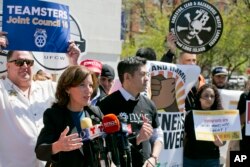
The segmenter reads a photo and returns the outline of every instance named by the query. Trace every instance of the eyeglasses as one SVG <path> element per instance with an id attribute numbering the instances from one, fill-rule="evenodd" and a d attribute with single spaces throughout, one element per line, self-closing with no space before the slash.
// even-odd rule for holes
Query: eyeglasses
<path id="1" fill-rule="evenodd" d="M 25 62 L 27 66 L 33 66 L 34 62 L 34 60 L 24 59 L 18 59 L 16 60 L 7 61 L 11 63 L 13 62 L 15 63 L 15 65 L 20 67 L 24 65 Z"/>
<path id="2" fill-rule="evenodd" d="M 205 95 L 201 97 L 201 98 L 206 100 L 212 98 L 210 99 L 215 99 L 215 96 L 213 95 Z"/>

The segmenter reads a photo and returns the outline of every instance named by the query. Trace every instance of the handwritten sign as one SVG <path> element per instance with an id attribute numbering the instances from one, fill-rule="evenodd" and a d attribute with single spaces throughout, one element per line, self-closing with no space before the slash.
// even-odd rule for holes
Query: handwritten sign
<path id="1" fill-rule="evenodd" d="M 199 140 L 210 141 L 214 141 L 214 135 L 218 135 L 222 141 L 231 140 L 239 140 L 242 138 L 241 133 L 241 128 L 239 115 L 239 111 L 237 110 L 220 110 L 206 111 L 202 110 L 202 111 L 198 110 L 194 110 L 193 113 L 194 122 L 196 139 Z"/>
<path id="2" fill-rule="evenodd" d="M 57 52 L 66 53 L 68 45 L 70 29 L 69 9 L 68 6 L 62 5 L 60 4 L 42 1 L 27 1 L 11 0 L 3 1 L 3 31 L 9 32 L 7 36 L 9 43 L 7 50 L 26 50 L 30 51 L 53 52 Z"/>

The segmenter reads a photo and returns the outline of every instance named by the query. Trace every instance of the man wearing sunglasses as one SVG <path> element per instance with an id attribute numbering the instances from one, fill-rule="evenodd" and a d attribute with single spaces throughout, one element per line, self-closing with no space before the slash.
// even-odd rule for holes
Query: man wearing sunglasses
<path id="1" fill-rule="evenodd" d="M 9 51 L 7 55 L 7 76 L 4 80 L 0 79 L 0 135 L 1 133 L 0 142 L 0 166 L 13 167 L 41 167 L 45 165 L 42 161 L 38 161 L 34 152 L 36 141 L 41 129 L 43 126 L 43 112 L 49 107 L 50 107 L 55 98 L 54 95 L 57 85 L 50 80 L 33 82 L 32 77 L 32 67 L 34 63 L 32 53 L 27 51 Z M 73 42 L 69 42 L 68 55 L 71 64 L 77 64 L 77 60 L 81 52 Z M 3 37 L 0 37 L 0 45 L 4 47 L 6 44 L 6 40 L 3 40 Z"/>

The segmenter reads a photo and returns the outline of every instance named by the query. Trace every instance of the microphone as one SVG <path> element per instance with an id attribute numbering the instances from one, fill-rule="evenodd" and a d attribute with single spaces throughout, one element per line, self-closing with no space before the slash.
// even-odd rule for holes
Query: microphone
<path id="1" fill-rule="evenodd" d="M 126 166 L 132 167 L 132 162 L 131 147 L 142 156 L 145 161 L 146 161 L 154 167 L 154 166 L 148 159 L 149 157 L 145 155 L 129 142 L 129 139 L 131 139 L 135 138 L 137 133 L 135 132 L 133 132 L 131 124 L 127 124 L 127 119 L 121 116 L 118 116 L 119 120 L 120 120 L 121 128 L 121 138 L 124 151 L 124 156 L 125 156 L 129 157 L 126 159 L 131 161 L 129 162 L 128 160 L 127 162 L 125 161 Z M 142 145 L 143 145 L 142 147 L 147 150 L 151 152 L 151 146 L 147 143 L 143 142 Z M 129 136 L 130 134 L 130 138 Z"/>
<path id="2" fill-rule="evenodd" d="M 98 137 L 97 140 L 96 146 L 98 147 L 100 155 L 100 167 L 107 167 L 111 166 L 109 164 L 107 152 L 107 147 L 105 138 L 106 136 L 105 132 L 103 130 L 103 126 L 100 119 L 99 118 L 92 115 L 91 118 L 94 122 L 100 123 L 102 124 L 98 124 L 96 125 L 97 131 L 97 132 L 95 135 L 93 132 L 93 136 L 91 135 L 90 134 L 90 139 L 94 139 L 94 138 Z M 93 131 L 92 129 L 91 132 Z"/>
<path id="3" fill-rule="evenodd" d="M 88 161 L 89 165 L 94 167 L 99 166 L 99 154 L 101 154 L 100 164 L 102 166 L 100 167 L 107 166 L 108 162 L 106 154 L 106 151 L 103 145 L 104 145 L 105 139 L 103 138 L 104 134 L 103 127 L 101 124 L 97 124 L 93 126 L 92 121 L 90 118 L 86 117 L 80 120 L 81 129 L 82 129 L 80 136 L 82 137 L 84 144 L 84 150 L 86 150 L 89 155 Z M 102 136 L 101 137 L 101 138 L 98 137 Z"/>
<path id="4" fill-rule="evenodd" d="M 86 117 L 84 117 L 84 118 L 80 120 L 80 125 L 82 130 L 80 134 L 81 138 L 82 136 L 83 141 L 89 140 L 89 133 L 88 129 L 93 126 L 92 121 L 90 118 Z"/>
<path id="5" fill-rule="evenodd" d="M 112 134 L 118 132 L 120 129 L 120 123 L 116 115 L 112 114 L 108 114 L 104 116 L 102 120 L 102 123 L 104 127 L 104 131 L 108 134 Z"/>
<path id="6" fill-rule="evenodd" d="M 127 122 L 125 118 L 120 116 L 118 116 L 119 122 L 120 120 L 121 128 L 121 132 L 126 133 L 128 135 L 133 134 L 132 128 L 131 124 L 127 124 Z"/>
<path id="7" fill-rule="evenodd" d="M 81 119 L 80 124 L 82 129 L 84 129 L 89 128 L 93 126 L 92 121 L 89 117 L 83 117 L 85 118 Z"/>
<path id="8" fill-rule="evenodd" d="M 121 166 L 120 159 L 120 157 L 118 149 L 117 140 L 116 141 L 117 136 L 116 133 L 120 131 L 120 124 L 119 119 L 115 116 L 117 115 L 112 114 L 108 114 L 103 117 L 102 122 L 104 130 L 104 132 L 110 136 L 111 144 L 110 148 L 112 156 L 112 159 L 116 166 L 119 167 Z"/>
<path id="9" fill-rule="evenodd" d="M 80 122 L 82 131 L 81 132 L 81 136 L 84 142 L 85 141 L 92 140 L 103 135 L 104 135 L 103 126 L 101 124 L 97 124 L 93 126 L 92 121 L 90 118 L 86 117 L 82 119 L 81 120 Z"/>
<path id="10" fill-rule="evenodd" d="M 127 124 L 127 120 L 123 117 L 119 116 L 118 118 L 119 118 L 121 126 L 121 128 L 119 136 L 121 139 L 122 143 L 123 155 L 124 163 L 126 167 L 132 167 L 132 158 L 130 144 L 128 139 L 128 135 L 133 134 L 131 124 Z"/>
<path id="11" fill-rule="evenodd" d="M 80 120 L 80 125 L 82 130 L 80 134 L 80 135 L 85 143 L 83 148 L 83 150 L 85 150 L 91 155 L 87 156 L 90 158 L 87 158 L 88 164 L 93 164 L 93 166 L 96 159 L 93 152 L 94 152 L 92 146 L 90 142 L 86 142 L 89 141 L 89 133 L 88 129 L 93 126 L 92 121 L 90 118 L 86 117 L 84 117 L 84 118 Z M 85 154 L 85 151 L 84 152 Z"/>

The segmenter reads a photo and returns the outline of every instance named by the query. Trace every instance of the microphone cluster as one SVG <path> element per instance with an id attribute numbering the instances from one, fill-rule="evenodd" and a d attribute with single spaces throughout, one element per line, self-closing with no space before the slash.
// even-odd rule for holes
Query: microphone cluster
<path id="1" fill-rule="evenodd" d="M 108 114 L 103 117 L 101 124 L 100 122 L 100 124 L 93 125 L 91 119 L 86 117 L 81 120 L 81 130 L 82 128 L 81 134 L 80 134 L 83 140 L 83 142 L 89 142 L 97 140 L 99 150 L 93 150 L 93 148 L 88 149 L 93 151 L 90 154 L 91 157 L 93 153 L 93 157 L 101 157 L 98 159 L 93 159 L 93 165 L 97 160 L 101 163 L 97 166 L 106 167 L 110 166 L 109 160 L 112 160 L 117 167 L 121 166 L 121 161 L 120 157 L 122 157 L 123 161 L 122 162 L 127 164 L 124 166 L 132 166 L 131 157 L 130 145 L 128 139 L 128 135 L 132 133 L 132 131 L 131 124 L 128 124 L 122 119 L 119 120 L 116 115 L 112 114 Z M 122 149 L 120 145 L 120 147 L 122 150 L 121 152 L 118 148 L 121 142 L 122 144 Z M 101 156 L 94 156 L 94 154 L 98 154 Z M 83 146 L 84 147 L 85 143 Z"/>
<path id="2" fill-rule="evenodd" d="M 92 120 L 90 118 L 86 117 L 81 120 L 81 127 L 82 131 L 81 132 L 81 136 L 84 142 L 85 141 L 92 140 L 103 135 L 104 135 L 103 127 L 102 124 L 98 124 L 94 125 L 92 124 Z"/>

